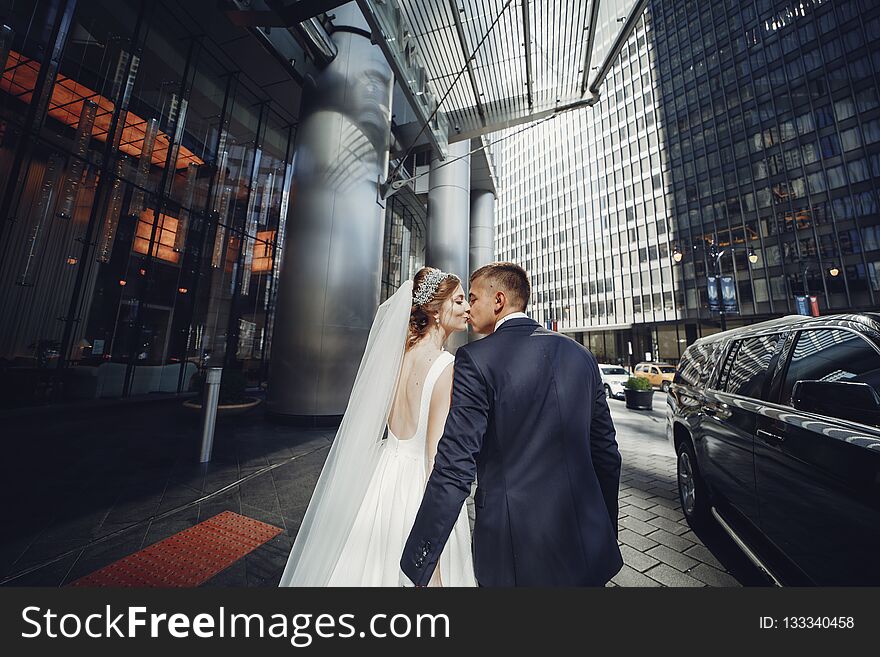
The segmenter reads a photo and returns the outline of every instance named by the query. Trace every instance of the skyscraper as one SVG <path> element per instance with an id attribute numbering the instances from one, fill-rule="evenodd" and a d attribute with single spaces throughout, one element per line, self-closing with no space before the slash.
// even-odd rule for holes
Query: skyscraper
<path id="1" fill-rule="evenodd" d="M 606 360 L 677 359 L 685 346 L 703 333 L 797 311 L 797 296 L 815 296 L 819 313 L 875 308 L 880 285 L 877 192 L 880 168 L 877 74 L 880 69 L 880 11 L 872 2 L 721 2 L 708 5 L 690 1 L 656 0 L 649 5 L 602 89 L 602 100 L 593 108 L 558 117 L 501 142 L 498 256 L 523 263 L 532 274 L 535 290 L 534 317 L 573 334 Z M 727 290 L 735 290 L 735 312 L 721 313 L 709 308 L 709 277 L 724 276 Z"/>

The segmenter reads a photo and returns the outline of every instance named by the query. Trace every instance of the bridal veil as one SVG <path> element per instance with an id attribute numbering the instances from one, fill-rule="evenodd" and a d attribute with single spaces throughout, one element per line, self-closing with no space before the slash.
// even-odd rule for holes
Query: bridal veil
<path id="1" fill-rule="evenodd" d="M 403 284 L 396 293 L 380 306 L 375 317 L 347 407 L 294 543 L 279 586 L 326 586 L 345 544 L 363 498 L 377 465 L 379 453 L 403 358 L 412 304 L 413 284 L 411 280 Z"/>

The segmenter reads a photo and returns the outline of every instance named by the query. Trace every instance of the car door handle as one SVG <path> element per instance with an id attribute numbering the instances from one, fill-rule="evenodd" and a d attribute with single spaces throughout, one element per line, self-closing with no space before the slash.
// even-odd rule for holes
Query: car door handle
<path id="1" fill-rule="evenodd" d="M 702 411 L 707 415 L 714 417 L 718 416 L 720 414 L 725 414 L 729 409 L 728 404 L 724 403 L 716 403 L 718 404 L 706 405 L 702 406 Z"/>
<path id="2" fill-rule="evenodd" d="M 785 437 L 786 436 L 758 429 L 756 433 L 758 437 L 765 441 L 766 443 L 771 444 L 777 444 L 785 442 Z"/>

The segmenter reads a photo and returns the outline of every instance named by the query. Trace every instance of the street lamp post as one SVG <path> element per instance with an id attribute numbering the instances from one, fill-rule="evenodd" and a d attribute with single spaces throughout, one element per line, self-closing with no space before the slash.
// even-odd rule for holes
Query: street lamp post
<path id="1" fill-rule="evenodd" d="M 797 260 L 803 289 L 803 296 L 806 297 L 808 304 L 810 295 L 807 275 L 810 269 L 812 263 L 806 260 L 801 256 L 797 256 Z M 839 275 L 840 270 L 834 263 L 826 269 L 829 275 L 835 278 Z"/>
<path id="2" fill-rule="evenodd" d="M 727 330 L 726 319 L 724 309 L 724 305 L 722 297 L 721 282 L 720 260 L 726 251 L 725 249 L 718 250 L 714 242 L 710 246 L 709 256 L 713 259 L 714 282 L 716 293 L 716 298 L 719 305 L 720 323 L 722 332 Z"/>
<path id="3" fill-rule="evenodd" d="M 721 278 L 721 267 L 720 262 L 723 255 L 727 252 L 735 253 L 736 247 L 730 246 L 720 250 L 714 240 L 706 240 L 703 244 L 707 251 L 707 255 L 712 259 L 714 278 L 714 286 L 719 309 L 720 326 L 722 331 L 727 331 L 727 326 L 722 295 Z M 685 255 L 681 251 L 676 244 L 674 248 L 672 256 L 675 262 L 680 263 Z M 751 264 L 755 264 L 758 260 L 758 256 L 752 247 L 748 247 L 747 254 L 748 259 Z M 697 250 L 697 244 L 692 247 Z"/>

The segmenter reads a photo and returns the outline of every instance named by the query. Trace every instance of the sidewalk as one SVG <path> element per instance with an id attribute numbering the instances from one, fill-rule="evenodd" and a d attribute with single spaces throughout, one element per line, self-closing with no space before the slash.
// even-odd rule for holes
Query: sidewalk
<path id="1" fill-rule="evenodd" d="M 0 545 L 0 584 L 11 586 L 61 586 L 226 510 L 282 528 L 281 533 L 209 580 L 204 586 L 276 586 L 336 430 L 295 428 L 267 421 L 259 408 L 247 416 L 218 419 L 212 463 L 199 465 L 199 416 L 183 409 L 180 398 L 145 403 L 105 406 L 7 419 L 7 459 L 4 477 L 6 499 L 11 500 L 10 522 Z M 653 412 L 629 411 L 621 401 L 610 401 L 623 460 L 620 497 L 620 542 L 626 565 L 611 583 L 620 586 L 737 586 L 741 583 L 758 583 L 750 563 L 722 536 L 697 537 L 683 519 L 677 500 L 674 455 L 665 438 L 665 397 L 656 392 Z"/>
<path id="2" fill-rule="evenodd" d="M 198 415 L 181 408 L 182 399 L 162 399 L 150 403 L 121 405 L 59 413 L 46 412 L 5 421 L 7 460 L 3 479 L 10 521 L 0 544 L 0 584 L 15 586 L 60 586 L 227 509 L 282 528 L 284 532 L 211 580 L 211 584 L 231 586 L 275 586 L 335 431 L 308 430 L 269 423 L 258 409 L 250 415 L 218 419 L 212 463 L 198 464 L 200 428 Z"/>

